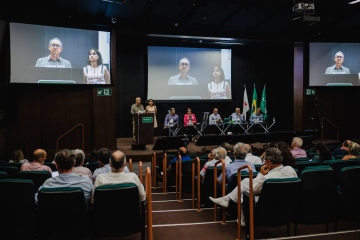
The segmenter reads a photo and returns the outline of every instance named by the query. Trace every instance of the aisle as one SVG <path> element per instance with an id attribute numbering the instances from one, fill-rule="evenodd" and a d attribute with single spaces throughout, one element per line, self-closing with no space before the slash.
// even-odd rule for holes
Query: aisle
<path id="1" fill-rule="evenodd" d="M 154 240 L 166 240 L 170 239 L 175 240 L 180 240 L 200 238 L 209 240 L 214 239 L 232 240 L 236 239 L 237 233 L 237 227 L 236 220 L 228 221 L 226 225 L 222 225 L 220 221 L 214 221 L 214 208 L 205 208 L 198 212 L 196 208 L 192 210 L 192 205 L 191 194 L 187 193 L 184 193 L 183 201 L 179 202 L 176 198 L 175 192 L 169 192 L 165 196 L 162 192 L 161 182 L 159 187 L 152 190 L 153 218 L 153 232 Z M 218 218 L 220 213 L 218 209 Z"/>

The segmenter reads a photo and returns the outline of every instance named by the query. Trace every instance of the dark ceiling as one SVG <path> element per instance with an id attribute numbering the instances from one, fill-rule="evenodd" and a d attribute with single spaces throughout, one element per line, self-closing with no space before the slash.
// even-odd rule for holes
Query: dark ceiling
<path id="1" fill-rule="evenodd" d="M 244 39 L 291 39 L 295 41 L 311 38 L 324 37 L 344 38 L 359 37 L 360 17 L 360 4 L 347 4 L 352 0 L 341 0 L 337 1 L 327 0 L 300 1 L 286 0 L 186 0 L 126 0 L 122 3 L 117 0 L 35 0 L 31 1 L 9 1 L 0 8 L 0 18 L 11 21 L 36 22 L 43 24 L 68 25 L 73 26 L 77 25 L 82 26 L 88 25 L 95 26 L 114 27 L 118 29 L 134 33 L 159 35 L 213 37 Z M 314 2 L 314 10 L 307 10 L 303 12 L 293 12 L 294 2 L 310 4 Z M 320 21 L 305 21 L 301 18 L 305 15 L 313 18 L 320 17 Z M 116 24 L 111 22 L 116 18 Z"/>

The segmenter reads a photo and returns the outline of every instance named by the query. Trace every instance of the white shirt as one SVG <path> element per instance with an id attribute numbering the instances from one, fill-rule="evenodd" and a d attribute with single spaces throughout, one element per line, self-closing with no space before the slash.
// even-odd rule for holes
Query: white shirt
<path id="1" fill-rule="evenodd" d="M 254 164 L 261 164 L 262 166 L 262 161 L 260 157 L 256 156 L 255 157 L 252 153 L 248 153 L 245 159 L 247 162 L 250 162 Z"/>
<path id="2" fill-rule="evenodd" d="M 134 183 L 137 185 L 139 192 L 139 201 L 142 201 L 146 199 L 146 195 L 143 184 L 141 183 L 139 178 L 136 174 L 132 172 L 127 173 L 123 172 L 109 172 L 105 174 L 99 174 L 96 179 L 94 185 L 91 198 L 91 203 L 94 203 L 94 196 L 95 188 L 99 186 L 106 185 L 111 185 L 123 183 Z"/>

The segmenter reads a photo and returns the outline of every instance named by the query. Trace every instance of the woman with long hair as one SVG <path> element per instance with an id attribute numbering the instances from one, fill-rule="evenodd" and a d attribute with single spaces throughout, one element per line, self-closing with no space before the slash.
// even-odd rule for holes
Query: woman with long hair
<path id="1" fill-rule="evenodd" d="M 297 166 L 296 161 L 290 150 L 290 149 L 289 145 L 285 142 L 283 141 L 279 141 L 277 145 L 277 148 L 281 151 L 282 157 L 282 165 L 285 166 L 290 166 L 294 168 L 298 167 Z"/>

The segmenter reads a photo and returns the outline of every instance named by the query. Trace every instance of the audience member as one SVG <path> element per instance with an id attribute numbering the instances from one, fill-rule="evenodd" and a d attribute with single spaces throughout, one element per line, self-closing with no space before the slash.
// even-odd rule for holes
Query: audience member
<path id="1" fill-rule="evenodd" d="M 192 159 L 188 154 L 188 149 L 187 151 L 186 147 L 180 147 L 177 152 L 177 156 L 170 161 L 168 165 L 168 169 L 169 171 L 172 167 L 173 164 L 174 166 L 177 160 L 178 160 L 178 156 L 180 155 L 182 162 L 184 162 L 192 160 Z"/>
<path id="2" fill-rule="evenodd" d="M 98 160 L 98 153 L 99 149 L 97 148 L 93 148 L 90 154 L 90 158 L 88 163 L 87 164 L 91 163 L 99 161 Z"/>
<path id="3" fill-rule="evenodd" d="M 321 142 L 317 142 L 319 143 L 316 143 L 315 147 L 318 154 L 313 156 L 312 160 L 315 161 L 320 162 L 318 163 L 323 163 L 323 161 L 328 160 L 334 159 L 334 158 L 331 153 L 327 148 L 325 144 Z"/>
<path id="4" fill-rule="evenodd" d="M 11 163 L 29 163 L 29 161 L 28 160 L 24 158 L 24 155 L 22 151 L 23 150 L 17 149 L 14 152 L 13 159 L 8 162 Z"/>
<path id="5" fill-rule="evenodd" d="M 75 165 L 73 168 L 73 172 L 79 175 L 84 175 L 88 176 L 93 182 L 93 178 L 92 173 L 90 169 L 86 167 L 83 167 L 85 158 L 85 156 L 84 152 L 80 149 L 75 149 L 73 152 L 75 156 Z"/>
<path id="6" fill-rule="evenodd" d="M 219 148 L 214 148 L 211 153 L 211 157 L 212 155 L 214 158 L 205 163 L 205 164 L 200 172 L 200 174 L 202 178 L 205 176 L 206 170 L 210 167 L 215 165 L 215 163 L 221 159 L 224 160 L 225 164 L 230 164 L 232 161 L 227 155 L 226 149 L 222 147 L 217 147 Z M 220 165 L 217 166 L 221 166 L 221 163 Z"/>
<path id="7" fill-rule="evenodd" d="M 343 160 L 347 160 L 355 158 L 359 158 L 360 156 L 360 146 L 359 144 L 355 142 L 351 142 L 349 145 L 349 154 L 344 156 L 342 159 Z"/>
<path id="8" fill-rule="evenodd" d="M 247 162 L 245 159 L 248 152 L 248 151 L 244 143 L 240 142 L 235 145 L 233 149 L 234 151 L 234 155 L 235 159 L 231 164 L 225 165 L 225 171 L 226 175 L 225 177 L 226 183 L 227 183 L 230 177 L 235 173 L 237 173 L 239 167 L 249 164 L 253 170 L 253 172 L 256 172 L 256 169 L 253 163 Z M 219 184 L 223 183 L 222 182 L 222 172 L 217 179 Z M 247 167 L 241 171 L 248 171 Z"/>
<path id="9" fill-rule="evenodd" d="M 303 140 L 299 137 L 294 137 L 291 144 L 291 151 L 292 155 L 296 158 L 307 157 L 306 151 L 302 149 L 301 148 L 303 144 Z"/>
<path id="10" fill-rule="evenodd" d="M 122 152 L 120 150 L 116 150 L 111 154 L 111 158 L 110 163 L 111 171 L 105 174 L 101 174 L 97 177 L 95 181 L 94 186 L 92 193 L 91 201 L 94 205 L 94 195 L 96 187 L 104 185 L 111 185 L 123 183 L 133 183 L 137 185 L 139 193 L 139 201 L 143 201 L 146 199 L 146 195 L 143 184 L 140 182 L 139 178 L 136 174 L 131 172 L 126 174 L 124 170 L 126 166 L 126 155 Z"/>
<path id="11" fill-rule="evenodd" d="M 244 145 L 246 152 L 247 150 L 247 154 L 245 158 L 245 161 L 248 162 L 258 165 L 261 165 L 262 163 L 262 162 L 261 158 L 252 154 L 252 148 L 250 144 L 245 144 L 245 147 Z"/>
<path id="12" fill-rule="evenodd" d="M 297 177 L 297 174 L 293 168 L 289 166 L 282 166 L 282 160 L 281 151 L 276 148 L 269 148 L 265 150 L 265 158 L 264 156 L 265 161 L 264 165 L 261 167 L 260 171 L 257 175 L 253 180 L 253 189 L 254 195 L 258 195 L 261 191 L 263 184 L 266 179 L 279 178 L 292 178 Z M 224 207 L 228 207 L 230 200 L 231 200 L 237 203 L 238 201 L 238 187 L 236 187 L 227 195 L 219 198 L 215 198 L 209 197 L 211 201 L 215 203 Z M 249 184 L 249 178 L 246 178 L 241 181 L 241 192 L 249 192 L 250 189 Z M 242 213 L 241 220 L 241 225 L 245 226 L 244 218 Z M 242 194 L 241 196 L 241 203 L 242 201 Z"/>
<path id="13" fill-rule="evenodd" d="M 350 142 L 351 144 L 351 140 L 344 140 L 346 141 L 342 142 L 342 146 L 339 148 L 334 149 L 333 153 L 332 154 L 336 159 L 336 156 L 343 155 L 348 155 L 350 150 L 349 147 Z"/>
<path id="14" fill-rule="evenodd" d="M 60 57 L 60 53 L 61 53 L 63 49 L 62 43 L 59 38 L 54 38 L 50 40 L 48 47 L 48 49 L 50 53 L 48 56 L 41 58 L 38 59 L 35 65 L 35 67 L 44 67 L 63 68 L 71 68 L 71 65 L 69 61 L 64 59 Z"/>
<path id="15" fill-rule="evenodd" d="M 145 111 L 147 113 L 153 113 L 154 115 L 154 120 L 153 118 L 154 124 L 154 128 L 157 128 L 158 126 L 156 118 L 157 110 L 157 108 L 155 104 L 153 99 L 149 99 L 148 102 L 148 106 L 146 106 Z"/>
<path id="16" fill-rule="evenodd" d="M 98 152 L 98 156 L 99 164 L 100 168 L 96 169 L 93 173 L 93 180 L 95 183 L 96 178 L 99 174 L 106 173 L 110 172 L 111 170 L 110 163 L 109 165 L 111 155 L 112 153 L 110 149 L 106 148 L 100 148 Z M 126 173 L 130 172 L 127 166 L 126 167 L 125 165 L 124 170 Z"/>
<path id="17" fill-rule="evenodd" d="M 188 73 L 190 69 L 190 60 L 185 57 L 183 57 L 179 62 L 178 69 L 180 70 L 179 74 L 174 76 L 170 77 L 168 81 L 168 85 L 198 85 L 197 79 L 193 77 L 188 74 Z"/>
<path id="18" fill-rule="evenodd" d="M 133 117 L 132 119 L 133 131 L 133 141 L 136 142 L 135 129 L 135 118 L 134 120 L 135 116 L 133 115 L 137 114 L 145 112 L 144 111 L 144 107 L 141 103 L 141 98 L 139 97 L 136 98 L 136 103 L 131 106 L 131 113 Z"/>
<path id="19" fill-rule="evenodd" d="M 235 158 L 234 157 L 233 151 L 233 147 L 227 142 L 225 142 L 221 144 L 221 148 L 222 147 L 226 149 L 227 156 L 231 159 Z"/>
<path id="20" fill-rule="evenodd" d="M 83 189 L 84 195 L 84 200 L 88 208 L 90 203 L 91 193 L 93 189 L 93 184 L 89 177 L 85 176 L 81 176 L 73 172 L 73 168 L 75 164 L 75 155 L 70 149 L 64 149 L 57 152 L 55 156 L 55 164 L 59 174 L 58 176 L 47 179 L 39 189 L 44 188 L 72 187 L 79 187 Z M 35 198 L 36 202 L 38 201 L 37 194 L 36 192 Z"/>
<path id="21" fill-rule="evenodd" d="M 35 171 L 39 170 L 41 171 L 45 170 L 50 172 L 52 175 L 52 171 L 50 167 L 45 165 L 44 164 L 45 161 L 47 157 L 47 154 L 45 150 L 41 149 L 36 149 L 33 154 L 33 161 L 29 163 L 23 163 L 21 166 L 20 171 Z"/>
<path id="22" fill-rule="evenodd" d="M 296 160 L 292 153 L 291 153 L 289 145 L 285 142 L 283 141 L 279 141 L 277 145 L 277 148 L 281 151 L 282 159 L 282 165 L 285 166 L 290 166 L 294 168 L 297 168 L 297 165 Z"/>
<path id="23" fill-rule="evenodd" d="M 231 99 L 231 88 L 228 82 L 226 81 L 225 80 L 225 76 L 224 71 L 221 67 L 215 66 L 212 73 L 213 81 L 209 83 L 208 84 L 208 90 L 210 98 L 211 99 Z"/>

